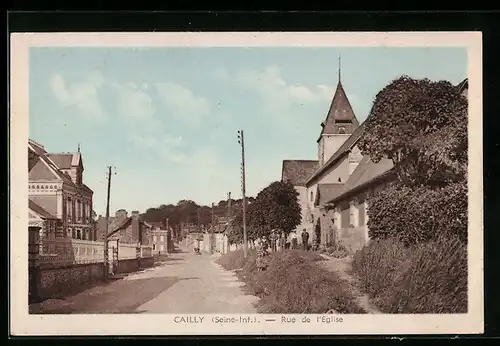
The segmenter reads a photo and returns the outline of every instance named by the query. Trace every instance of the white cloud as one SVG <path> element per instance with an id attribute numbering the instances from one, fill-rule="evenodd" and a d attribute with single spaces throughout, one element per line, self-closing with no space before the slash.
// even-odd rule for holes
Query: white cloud
<path id="1" fill-rule="evenodd" d="M 269 66 L 263 71 L 241 71 L 235 74 L 235 82 L 241 86 L 259 93 L 264 99 L 270 102 L 278 102 L 287 104 L 292 103 L 308 103 L 322 101 L 326 99 L 330 99 L 333 95 L 326 92 L 332 89 L 324 85 L 319 85 L 313 88 L 308 87 L 303 85 L 293 84 L 286 82 L 281 75 L 280 69 L 276 66 Z M 223 75 L 220 71 L 217 75 Z"/>
<path id="2" fill-rule="evenodd" d="M 177 150 L 177 149 L 183 145 L 182 137 L 174 137 L 164 134 L 160 136 L 146 135 L 141 135 L 136 133 L 131 136 L 130 139 L 133 144 L 138 147 L 146 149 L 153 149 L 163 158 L 177 163 L 185 161 L 185 156 Z"/>
<path id="3" fill-rule="evenodd" d="M 146 92 L 137 88 L 136 83 L 130 82 L 123 84 L 113 82 L 112 84 L 118 93 L 117 106 L 118 113 L 132 121 L 147 122 L 152 122 L 154 121 L 153 117 L 156 111 L 153 104 L 151 96 Z"/>
<path id="4" fill-rule="evenodd" d="M 181 119 L 189 124 L 197 125 L 202 118 L 210 113 L 210 104 L 207 98 L 194 95 L 191 90 L 178 84 L 165 82 L 163 83 L 156 83 L 156 89 L 163 105 L 176 117 Z"/>
<path id="5" fill-rule="evenodd" d="M 69 106 L 76 107 L 79 111 L 81 115 L 89 119 L 100 120 L 104 119 L 106 115 L 98 97 L 98 92 L 102 85 L 103 81 L 102 76 L 97 73 L 93 73 L 87 77 L 85 81 L 68 85 L 62 75 L 58 74 L 53 75 L 50 80 L 50 84 L 52 91 L 58 100 L 65 106 Z"/>

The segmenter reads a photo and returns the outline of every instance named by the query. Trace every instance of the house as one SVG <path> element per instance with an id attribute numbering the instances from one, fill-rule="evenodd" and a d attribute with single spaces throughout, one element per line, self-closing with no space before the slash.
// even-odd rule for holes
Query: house
<path id="1" fill-rule="evenodd" d="M 325 120 L 321 125 L 322 129 L 318 141 L 318 160 L 284 160 L 282 168 L 282 181 L 290 181 L 299 194 L 298 200 L 302 211 L 302 222 L 295 230 L 299 235 L 298 239 L 301 243 L 300 233 L 306 229 L 310 235 L 310 241 L 319 238 L 321 244 L 326 245 L 341 242 L 353 251 L 364 246 L 369 240 L 367 223 L 368 219 L 369 197 L 376 193 L 395 177 L 392 160 L 385 158 L 375 163 L 368 157 L 364 157 L 356 145 L 363 134 L 365 123 L 359 124 L 341 84 L 340 72 L 338 85 Z M 456 87 L 467 98 L 468 80 L 466 79 Z"/>
<path id="2" fill-rule="evenodd" d="M 168 252 L 172 249 L 171 240 L 172 229 L 156 228 L 152 230 L 152 241 L 153 253 L 164 254 Z"/>
<path id="3" fill-rule="evenodd" d="M 124 209 L 118 209 L 116 212 L 114 217 L 110 217 L 108 221 L 108 226 L 107 230 L 108 234 L 108 239 L 118 240 L 122 243 L 131 244 L 138 244 L 146 246 L 151 245 L 152 233 L 152 229 L 151 225 L 141 220 L 140 219 L 139 211 L 132 211 L 130 216 L 128 216 L 128 212 Z M 97 223 L 97 233 L 99 241 L 104 241 L 106 230 L 106 217 L 99 216 Z"/>
<path id="4" fill-rule="evenodd" d="M 29 174 L 28 189 L 29 199 L 50 215 L 60 220 L 60 226 L 55 237 L 69 237 L 79 239 L 96 240 L 95 228 L 92 219 L 93 191 L 83 183 L 83 174 L 84 168 L 82 156 L 79 150 L 75 153 L 48 153 L 44 146 L 32 140 L 28 140 L 28 162 Z"/>
<path id="5" fill-rule="evenodd" d="M 29 213 L 29 227 L 38 227 L 39 231 L 40 239 L 53 239 L 59 237 L 63 234 L 63 230 L 62 221 L 55 216 L 51 214 L 33 201 L 28 199 Z"/>

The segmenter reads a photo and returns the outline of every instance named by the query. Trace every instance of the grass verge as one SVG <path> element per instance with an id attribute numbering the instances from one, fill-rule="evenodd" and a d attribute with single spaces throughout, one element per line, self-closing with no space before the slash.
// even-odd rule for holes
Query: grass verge
<path id="1" fill-rule="evenodd" d="M 467 254 L 466 245 L 455 239 L 441 239 L 437 241 L 417 245 L 410 247 L 405 247 L 400 243 L 391 240 L 373 241 L 366 247 L 355 254 L 353 262 L 353 269 L 360 278 L 364 289 L 369 295 L 377 306 L 385 313 L 467 313 Z"/>
<path id="2" fill-rule="evenodd" d="M 251 253 L 245 261 L 242 251 L 231 252 L 220 257 L 218 262 L 228 270 L 237 269 L 242 269 L 238 274 L 241 280 L 246 283 L 248 292 L 261 298 L 257 307 L 260 313 L 325 313 L 332 309 L 339 313 L 362 313 L 366 312 L 357 305 L 345 281 L 337 275 L 318 266 L 316 262 L 324 259 L 322 257 L 312 252 L 296 250 L 272 253 L 268 259 L 269 266 L 266 271 L 258 272 L 255 262 L 255 252 Z"/>

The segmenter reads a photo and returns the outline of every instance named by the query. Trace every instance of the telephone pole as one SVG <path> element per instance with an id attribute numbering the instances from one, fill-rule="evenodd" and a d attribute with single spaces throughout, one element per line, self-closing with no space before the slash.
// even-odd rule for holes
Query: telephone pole
<path id="1" fill-rule="evenodd" d="M 214 208 L 214 204 L 212 201 L 211 208 L 211 213 L 212 233 L 214 233 L 215 221 Z"/>
<path id="2" fill-rule="evenodd" d="M 245 193 L 246 193 L 245 170 L 245 162 L 244 139 L 244 135 L 243 130 L 238 130 L 238 142 L 241 146 L 242 160 L 241 168 L 242 180 L 242 200 L 243 222 L 243 243 L 244 257 L 246 258 L 248 254 L 248 243 L 247 239 L 246 218 L 246 198 Z"/>
<path id="3" fill-rule="evenodd" d="M 111 179 L 111 175 L 112 167 L 108 165 L 108 177 L 107 198 L 106 209 L 105 224 L 104 247 L 104 276 L 106 280 L 109 276 L 109 272 L 108 243 L 109 219 L 110 197 Z"/>

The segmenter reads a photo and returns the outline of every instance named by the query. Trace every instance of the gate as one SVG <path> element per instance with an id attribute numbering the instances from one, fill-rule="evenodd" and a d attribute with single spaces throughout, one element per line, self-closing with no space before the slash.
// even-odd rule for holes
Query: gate
<path id="1" fill-rule="evenodd" d="M 118 254 L 119 247 L 118 242 L 118 240 L 108 240 L 108 257 L 109 273 L 112 275 L 117 273 L 118 267 Z"/>

